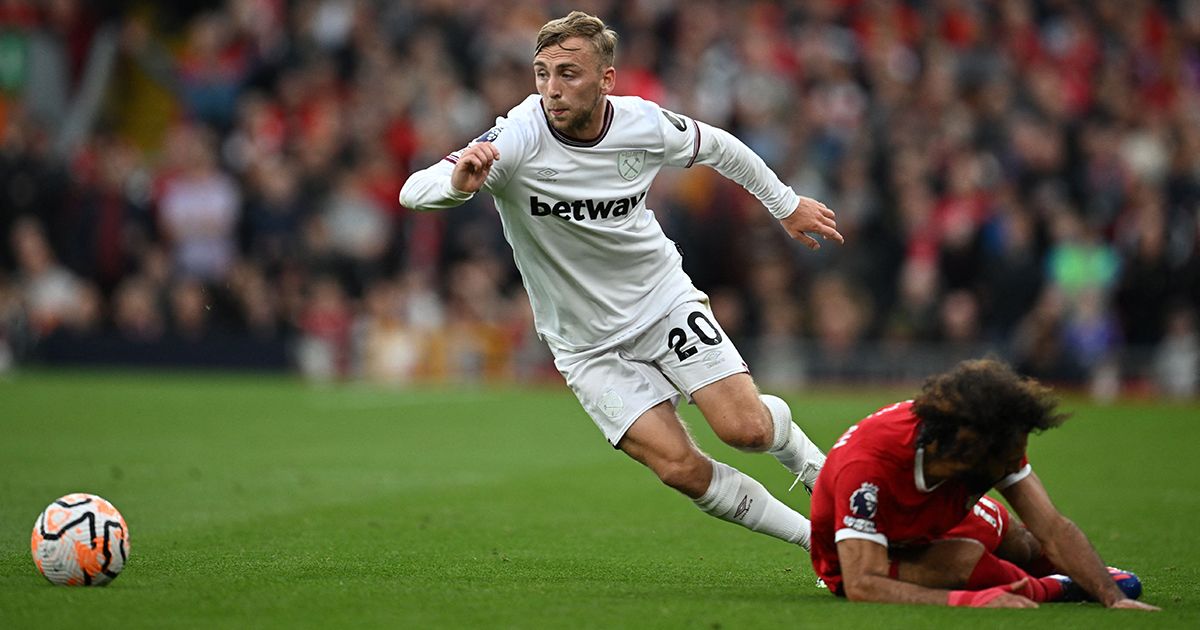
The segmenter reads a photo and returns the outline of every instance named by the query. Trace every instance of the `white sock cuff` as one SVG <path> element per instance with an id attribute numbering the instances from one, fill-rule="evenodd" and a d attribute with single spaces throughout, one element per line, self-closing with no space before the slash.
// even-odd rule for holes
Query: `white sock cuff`
<path id="1" fill-rule="evenodd" d="M 758 396 L 768 410 L 772 420 L 774 434 L 772 443 L 767 451 L 776 451 L 781 450 L 787 446 L 791 435 L 791 429 L 793 425 L 791 411 L 785 401 L 775 395 L 763 394 Z"/>
<path id="2" fill-rule="evenodd" d="M 723 515 L 731 511 L 738 499 L 739 481 L 740 474 L 736 469 L 715 460 L 711 460 L 713 471 L 712 479 L 709 487 L 703 496 L 695 502 L 701 510 L 714 515 Z"/>

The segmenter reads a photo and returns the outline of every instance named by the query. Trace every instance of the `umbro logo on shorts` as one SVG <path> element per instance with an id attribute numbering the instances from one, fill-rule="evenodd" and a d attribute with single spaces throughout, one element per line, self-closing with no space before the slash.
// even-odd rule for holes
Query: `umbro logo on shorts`
<path id="1" fill-rule="evenodd" d="M 711 350 L 703 355 L 702 360 L 704 367 L 708 369 L 716 368 L 722 355 L 721 350 Z"/>

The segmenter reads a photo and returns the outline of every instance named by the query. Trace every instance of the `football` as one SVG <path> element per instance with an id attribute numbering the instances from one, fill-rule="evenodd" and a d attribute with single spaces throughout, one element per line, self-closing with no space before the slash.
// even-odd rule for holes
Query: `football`
<path id="1" fill-rule="evenodd" d="M 83 493 L 75 493 L 63 496 L 53 502 L 38 516 L 32 532 L 31 545 L 33 559 L 42 575 L 53 584 L 73 586 L 99 586 L 107 584 L 117 577 L 124 567 L 129 555 L 129 530 L 122 516 L 112 504 L 99 496 Z"/>

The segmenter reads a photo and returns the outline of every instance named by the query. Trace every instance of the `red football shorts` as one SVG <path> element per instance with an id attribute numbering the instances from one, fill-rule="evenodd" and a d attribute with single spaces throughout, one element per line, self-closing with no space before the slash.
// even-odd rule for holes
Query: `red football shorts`
<path id="1" fill-rule="evenodd" d="M 995 552 L 1010 524 L 1010 516 L 1004 505 L 985 496 L 980 498 L 969 514 L 960 523 L 943 534 L 932 539 L 933 541 L 942 540 L 969 539 L 979 541 L 988 552 Z M 899 560 L 891 560 L 889 568 L 889 576 L 895 580 L 898 576 Z M 833 592 L 841 594 L 840 587 Z"/>
<path id="2" fill-rule="evenodd" d="M 934 540 L 957 539 L 972 539 L 981 542 L 987 551 L 994 552 L 997 548 L 1010 525 L 1010 516 L 1004 504 L 985 496 L 980 498 L 966 518 L 957 525 Z"/>

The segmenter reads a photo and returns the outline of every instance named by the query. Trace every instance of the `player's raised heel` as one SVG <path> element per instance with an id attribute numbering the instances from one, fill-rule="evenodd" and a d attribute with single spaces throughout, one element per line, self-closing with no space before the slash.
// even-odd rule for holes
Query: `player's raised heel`
<path id="1" fill-rule="evenodd" d="M 1130 599 L 1138 599 L 1142 593 L 1142 585 L 1137 575 L 1131 572 L 1111 567 L 1107 567 L 1109 573 L 1120 590 Z M 1062 597 L 1057 601 L 1068 602 L 1074 602 L 1095 601 L 1095 599 L 1069 577 L 1062 575 L 1050 576 L 1059 580 L 1064 587 Z"/>
<path id="2" fill-rule="evenodd" d="M 808 494 L 811 495 L 820 471 L 824 464 L 825 456 L 818 451 L 802 464 L 802 468 L 789 490 L 794 489 L 797 483 L 802 484 Z"/>

